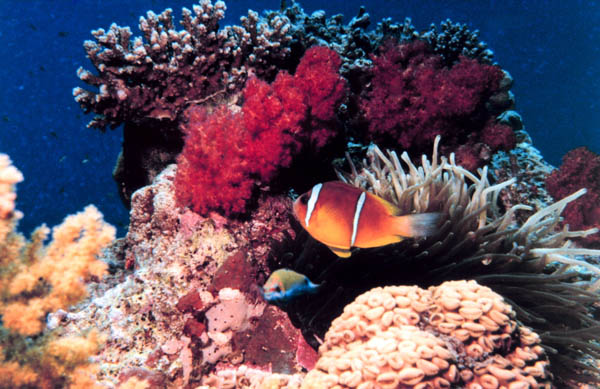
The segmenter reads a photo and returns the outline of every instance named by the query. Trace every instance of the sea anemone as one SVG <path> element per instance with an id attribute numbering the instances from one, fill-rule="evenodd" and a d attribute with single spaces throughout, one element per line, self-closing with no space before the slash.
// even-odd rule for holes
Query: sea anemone
<path id="1" fill-rule="evenodd" d="M 416 166 L 405 151 L 399 158 L 394 151 L 383 152 L 375 146 L 370 147 L 359 171 L 349 157 L 350 173 L 338 172 L 338 177 L 343 181 L 371 192 L 397 205 L 406 213 L 442 212 L 439 233 L 425 239 L 404 241 L 394 245 L 358 251 L 348 260 L 337 260 L 309 244 L 295 261 L 296 268 L 326 285 L 321 292 L 330 294 L 327 304 L 315 304 L 310 301 L 295 305 L 292 316 L 300 322 L 306 332 L 321 336 L 323 331 L 344 306 L 358 295 L 375 286 L 396 285 L 415 285 L 427 287 L 452 280 L 472 279 L 502 295 L 514 308 L 518 320 L 540 334 L 554 377 L 564 385 L 587 382 L 600 383 L 600 372 L 591 358 L 600 358 L 600 347 L 591 341 L 600 335 L 600 322 L 593 317 L 600 298 L 596 291 L 600 286 L 600 269 L 586 261 L 586 257 L 600 256 L 600 251 L 574 247 L 568 239 L 596 233 L 597 229 L 569 232 L 567 228 L 559 229 L 560 215 L 569 202 L 584 194 L 585 190 L 578 191 L 553 204 L 534 212 L 529 206 L 519 205 L 504 210 L 498 201 L 500 192 L 513 184 L 515 179 L 492 184 L 488 179 L 486 166 L 476 175 L 457 165 L 453 153 L 448 158 L 437 155 L 440 137 L 436 137 L 431 162 L 423 155 L 421 166 Z M 523 224 L 517 225 L 514 215 L 518 212 L 532 213 Z M 317 276 L 318 266 L 327 266 L 326 270 Z"/>

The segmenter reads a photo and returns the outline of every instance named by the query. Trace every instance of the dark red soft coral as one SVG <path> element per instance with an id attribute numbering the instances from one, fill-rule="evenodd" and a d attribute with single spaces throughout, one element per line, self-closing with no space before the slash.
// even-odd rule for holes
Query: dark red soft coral
<path id="1" fill-rule="evenodd" d="M 317 120 L 328 121 L 335 117 L 335 109 L 339 104 L 345 95 L 346 85 L 345 80 L 339 76 L 338 71 L 341 64 L 341 59 L 333 50 L 320 46 L 316 46 L 307 50 L 296 70 L 294 77 L 297 85 L 306 95 L 308 104 L 311 108 L 311 113 Z"/>
<path id="2" fill-rule="evenodd" d="M 477 60 L 461 57 L 459 62 L 450 68 L 445 67 L 441 57 L 431 52 L 425 42 L 419 41 L 397 44 L 393 41 L 388 41 L 382 47 L 378 56 L 373 57 L 371 89 L 361 100 L 361 107 L 368 124 L 368 138 L 387 147 L 422 150 L 428 150 L 436 135 L 441 134 L 446 148 L 454 148 L 460 144 L 482 142 L 479 135 L 487 129 L 492 129 L 488 123 L 491 117 L 485 107 L 485 103 L 498 89 L 503 73 L 499 67 L 479 63 Z M 493 149 L 503 148 L 507 149 L 514 146 L 509 144 L 494 145 Z M 503 134 L 503 140 L 508 138 Z"/>
<path id="3" fill-rule="evenodd" d="M 571 230 L 583 230 L 595 227 L 600 228 L 600 155 L 595 153 L 584 147 L 580 147 L 569 152 L 563 157 L 562 164 L 559 169 L 553 171 L 546 179 L 546 187 L 551 196 L 557 200 L 561 199 L 582 188 L 588 189 L 586 194 L 568 205 L 563 213 L 564 223 L 569 224 Z M 582 239 L 582 243 L 588 246 L 596 248 L 600 247 L 600 234 L 597 233 Z"/>

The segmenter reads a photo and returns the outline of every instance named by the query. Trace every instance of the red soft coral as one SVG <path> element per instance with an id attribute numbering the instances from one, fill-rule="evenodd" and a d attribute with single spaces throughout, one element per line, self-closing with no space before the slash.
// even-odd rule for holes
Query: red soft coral
<path id="1" fill-rule="evenodd" d="M 205 214 L 212 210 L 220 209 L 228 214 L 243 211 L 247 200 L 251 197 L 254 182 L 248 175 L 248 162 L 245 157 L 244 149 L 247 143 L 246 134 L 241 124 L 241 114 L 232 113 L 226 106 L 220 106 L 209 114 L 207 110 L 201 107 L 194 107 L 186 112 L 188 124 L 183 128 L 187 135 L 183 150 L 178 160 L 178 166 L 175 182 L 176 197 L 179 204 L 190 205 L 198 213 Z"/>
<path id="2" fill-rule="evenodd" d="M 565 223 L 569 225 L 571 230 L 582 230 L 596 227 L 600 228 L 600 156 L 584 147 L 580 147 L 569 152 L 563 157 L 563 162 L 559 169 L 552 172 L 546 179 L 546 187 L 551 196 L 558 200 L 582 188 L 589 190 L 585 195 L 569 204 L 563 213 Z M 582 239 L 582 243 L 588 246 L 596 248 L 600 248 L 600 234 L 597 233 Z"/>
<path id="3" fill-rule="evenodd" d="M 379 55 L 373 58 L 374 64 L 370 91 L 361 100 L 361 107 L 368 122 L 368 137 L 378 143 L 390 147 L 400 147 L 421 151 L 428 150 L 436 135 L 442 134 L 446 149 L 454 149 L 461 144 L 473 146 L 477 143 L 485 143 L 493 150 L 514 148 L 514 141 L 504 132 L 513 130 L 505 126 L 501 128 L 490 121 L 492 116 L 485 108 L 486 101 L 498 90 L 503 74 L 500 67 L 482 64 L 473 59 L 461 57 L 459 62 L 450 68 L 445 67 L 440 56 L 432 53 L 425 42 L 417 41 L 398 45 L 389 40 L 381 49 Z M 485 137 L 481 136 L 488 130 L 493 131 Z M 499 139 L 494 138 L 495 133 L 502 133 Z"/>
<path id="4" fill-rule="evenodd" d="M 283 71 L 277 77 L 272 86 L 255 78 L 249 80 L 244 91 L 243 122 L 249 138 L 246 147 L 247 154 L 253 156 L 253 162 L 256 166 L 256 172 L 262 180 L 269 181 L 280 167 L 288 167 L 291 163 L 293 154 L 298 151 L 299 145 L 297 138 L 301 131 L 301 122 L 306 116 L 307 107 L 304 101 L 304 94 L 292 84 L 293 77 Z"/>
<path id="5" fill-rule="evenodd" d="M 338 127 L 335 110 L 345 96 L 347 86 L 338 71 L 341 62 L 336 53 L 326 48 L 316 47 L 308 50 L 300 62 L 296 74 L 292 76 L 286 72 L 280 72 L 272 84 L 253 78 L 248 80 L 243 91 L 244 102 L 240 112 L 234 112 L 224 106 L 219 106 L 210 114 L 205 108 L 193 107 L 187 111 L 188 122 L 184 129 L 187 135 L 184 148 L 178 160 L 178 169 L 175 181 L 177 201 L 182 206 L 190 206 L 197 212 L 205 214 L 212 210 L 218 210 L 228 215 L 243 212 L 256 184 L 270 182 L 281 168 L 289 167 L 294 157 L 306 146 L 315 152 L 329 143 L 337 134 Z"/>

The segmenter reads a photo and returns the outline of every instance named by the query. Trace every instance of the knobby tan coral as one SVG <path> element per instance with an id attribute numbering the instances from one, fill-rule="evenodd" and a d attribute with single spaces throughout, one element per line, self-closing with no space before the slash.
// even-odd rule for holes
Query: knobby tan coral
<path id="1" fill-rule="evenodd" d="M 426 290 L 415 286 L 402 286 L 378 287 L 361 295 L 344 308 L 343 314 L 334 320 L 319 350 L 320 357 L 314 370 L 309 372 L 303 383 L 303 389 L 322 388 L 372 388 L 393 389 L 397 388 L 436 389 L 456 387 L 492 389 L 505 388 L 551 388 L 551 380 L 547 359 L 538 335 L 515 321 L 515 313 L 500 295 L 474 281 L 452 281 Z"/>

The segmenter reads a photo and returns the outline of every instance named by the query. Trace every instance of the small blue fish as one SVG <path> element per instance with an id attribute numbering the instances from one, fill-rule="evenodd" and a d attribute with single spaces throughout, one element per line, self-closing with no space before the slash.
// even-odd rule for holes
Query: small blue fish
<path id="1" fill-rule="evenodd" d="M 273 272 L 263 286 L 263 296 L 269 303 L 286 303 L 301 295 L 316 293 L 320 286 L 312 282 L 304 275 L 289 269 L 279 269 Z"/>

